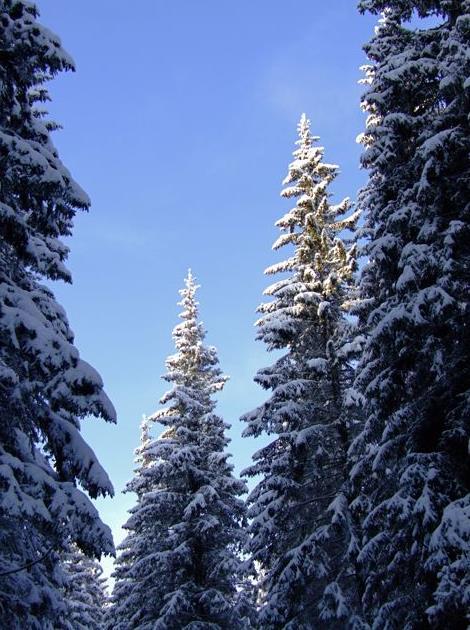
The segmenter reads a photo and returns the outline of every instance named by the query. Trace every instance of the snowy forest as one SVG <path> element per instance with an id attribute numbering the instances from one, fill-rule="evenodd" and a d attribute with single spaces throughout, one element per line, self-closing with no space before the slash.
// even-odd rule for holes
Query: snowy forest
<path id="1" fill-rule="evenodd" d="M 75 217 L 90 208 L 90 199 L 61 160 L 51 135 L 59 126 L 47 115 L 48 81 L 76 67 L 59 39 L 40 19 L 40 1 L 0 0 L 0 171 L 1 278 L 0 283 L 0 625 L 2 629 L 114 630 L 319 629 L 384 630 L 467 629 L 470 623 L 470 133 L 470 0 L 359 0 L 358 12 L 376 17 L 376 30 L 364 47 L 368 61 L 363 70 L 361 107 L 366 114 L 361 161 L 368 183 L 358 192 L 333 204 L 331 192 L 340 167 L 327 161 L 306 102 L 292 133 L 293 155 L 286 155 L 281 192 L 284 214 L 274 218 L 277 232 L 267 285 L 256 323 L 256 336 L 273 360 L 252 375 L 263 392 L 263 402 L 239 419 L 252 463 L 237 476 L 230 449 L 229 424 L 217 410 L 217 394 L 230 385 L 200 318 L 198 274 L 189 270 L 179 293 L 180 318 L 173 331 L 174 352 L 166 360 L 166 390 L 156 410 L 143 418 L 136 440 L 134 475 L 125 489 L 133 498 L 122 543 L 115 545 L 110 527 L 102 521 L 94 499 L 114 495 L 112 481 L 80 429 L 85 418 L 115 424 L 117 414 L 97 370 L 81 358 L 65 310 L 54 296 L 53 283 L 73 281 L 67 264 Z M 110 585 L 99 563 L 104 556 L 116 557 Z"/>

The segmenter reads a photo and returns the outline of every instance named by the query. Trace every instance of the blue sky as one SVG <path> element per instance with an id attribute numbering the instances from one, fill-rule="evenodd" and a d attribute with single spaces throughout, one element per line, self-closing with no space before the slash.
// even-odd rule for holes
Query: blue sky
<path id="1" fill-rule="evenodd" d="M 116 498 L 99 502 L 100 513 L 120 540 L 120 527 L 134 498 L 120 493 L 133 471 L 133 450 L 138 444 L 140 416 L 153 412 L 166 385 L 160 380 L 166 356 L 174 351 L 170 333 L 177 320 L 177 298 L 189 266 L 202 286 L 199 294 L 202 318 L 208 330 L 207 342 L 218 346 L 222 368 L 232 377 L 219 399 L 219 411 L 232 426 L 232 451 L 237 472 L 248 464 L 256 446 L 251 439 L 242 440 L 239 416 L 263 401 L 264 393 L 251 381 L 256 370 L 271 361 L 255 338 L 255 310 L 268 283 L 262 270 L 279 258 L 270 249 L 277 232 L 273 224 L 290 206 L 278 196 L 291 156 L 299 115 L 305 110 L 326 151 L 326 160 L 339 164 L 342 171 L 334 186 L 335 197 L 355 196 L 366 175 L 359 168 L 360 149 L 355 140 L 365 124 L 359 105 L 361 91 L 359 66 L 366 62 L 361 46 L 371 37 L 375 19 L 358 14 L 354 0 L 280 2 L 276 0 L 224 2 L 217 0 L 140 0 L 134 4 L 121 0 L 38 0 L 42 23 L 58 34 L 76 62 L 78 72 L 60 76 L 50 84 L 52 117 L 65 127 L 53 135 L 63 161 L 92 199 L 91 213 L 77 218 L 69 263 L 74 279 L 73 286 L 56 285 L 54 291 L 67 312 L 82 356 L 99 370 L 118 413 L 118 426 L 109 426 L 92 419 L 84 423 L 84 433 L 115 483 Z"/>

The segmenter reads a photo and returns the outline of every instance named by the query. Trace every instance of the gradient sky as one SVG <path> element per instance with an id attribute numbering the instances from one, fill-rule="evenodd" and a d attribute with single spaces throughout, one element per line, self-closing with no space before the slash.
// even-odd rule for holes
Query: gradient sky
<path id="1" fill-rule="evenodd" d="M 123 0 L 37 0 L 42 23 L 58 34 L 76 62 L 77 72 L 57 77 L 50 85 L 52 117 L 65 127 L 53 135 L 63 161 L 92 199 L 91 212 L 77 218 L 69 263 L 74 279 L 73 286 L 56 285 L 54 289 L 60 303 L 66 308 L 81 356 L 99 370 L 119 415 L 117 427 L 92 419 L 84 423 L 84 433 L 115 484 L 116 498 L 98 502 L 103 520 L 112 527 L 117 542 L 123 537 L 120 528 L 135 497 L 121 493 L 133 470 L 133 450 L 138 444 L 141 415 L 153 413 L 166 385 L 160 380 L 166 356 L 174 351 L 170 333 L 177 320 L 178 291 L 190 266 L 202 287 L 199 293 L 202 318 L 208 331 L 207 342 L 217 346 L 223 370 L 232 377 L 220 397 L 218 410 L 231 425 L 231 451 L 237 472 L 248 464 L 256 446 L 252 439 L 241 439 L 239 416 L 264 400 L 264 393 L 251 381 L 256 370 L 272 361 L 255 339 L 255 310 L 268 283 L 262 271 L 279 257 L 270 250 L 277 231 L 272 224 L 291 206 L 278 195 L 291 158 L 299 116 L 304 110 L 312 121 L 312 132 L 320 136 L 327 160 L 340 165 L 341 173 L 333 187 L 334 197 L 355 196 L 366 175 L 359 168 L 360 147 L 355 142 L 365 123 L 359 105 L 361 91 L 359 66 L 367 62 L 361 47 L 372 35 L 375 19 L 357 13 L 355 0 L 300 0 L 288 3 L 277 0 L 139 0 L 133 4 Z"/>

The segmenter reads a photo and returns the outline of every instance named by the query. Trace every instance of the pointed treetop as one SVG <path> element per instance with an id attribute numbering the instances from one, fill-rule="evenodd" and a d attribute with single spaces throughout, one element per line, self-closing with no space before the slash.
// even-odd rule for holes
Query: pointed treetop
<path id="1" fill-rule="evenodd" d="M 198 307 L 199 303 L 195 298 L 197 290 L 200 288 L 200 285 L 196 284 L 196 280 L 189 267 L 187 275 L 184 281 L 186 287 L 178 291 L 182 298 L 178 305 L 183 307 L 183 312 L 178 316 L 185 321 L 196 321 L 198 317 Z"/>
<path id="2" fill-rule="evenodd" d="M 188 268 L 188 271 L 185 280 L 185 284 L 188 290 L 193 288 L 195 292 L 199 286 L 196 286 L 195 281 L 196 280 L 192 272 L 191 268 Z"/>
<path id="3" fill-rule="evenodd" d="M 297 124 L 298 138 L 296 144 L 299 148 L 294 153 L 294 157 L 301 157 L 304 152 L 312 148 L 313 143 L 319 140 L 319 136 L 312 136 L 310 129 L 311 125 L 310 120 L 305 113 L 302 113 L 298 125 Z M 318 148 L 322 151 L 324 150 L 321 147 Z"/>
<path id="4" fill-rule="evenodd" d="M 300 178 L 308 167 L 315 170 L 321 161 L 324 153 L 324 147 L 313 145 L 320 140 L 319 136 L 313 136 L 310 131 L 310 122 L 305 113 L 303 113 L 297 126 L 298 138 L 295 143 L 297 147 L 293 153 L 294 160 L 289 166 L 289 173 L 283 181 L 283 185 L 293 182 Z M 287 197 L 299 195 L 299 186 L 294 186 L 282 191 L 281 196 Z M 303 182 L 305 185 L 306 181 L 304 177 Z"/>
<path id="5" fill-rule="evenodd" d="M 173 337 L 177 353 L 169 357 L 166 362 L 168 372 L 163 376 L 165 380 L 194 388 L 194 385 L 200 378 L 213 393 L 221 388 L 227 379 L 217 366 L 218 362 L 216 349 L 212 346 L 204 346 L 204 341 L 206 334 L 204 327 L 198 316 L 198 303 L 195 297 L 196 292 L 199 287 L 189 269 L 185 282 L 186 287 L 179 292 L 183 299 L 177 304 L 184 308 L 179 316 L 181 320 L 173 330 Z M 207 386 L 208 378 L 211 384 Z"/>
<path id="6" fill-rule="evenodd" d="M 303 148 L 307 148 L 311 147 L 312 143 L 312 137 L 310 131 L 310 121 L 307 117 L 305 113 L 302 113 L 297 127 L 298 131 L 299 138 L 296 142 L 296 144 Z"/>

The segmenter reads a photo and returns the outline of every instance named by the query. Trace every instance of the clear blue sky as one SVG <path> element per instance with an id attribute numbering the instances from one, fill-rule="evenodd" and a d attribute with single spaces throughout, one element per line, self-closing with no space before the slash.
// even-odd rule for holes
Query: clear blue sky
<path id="1" fill-rule="evenodd" d="M 365 124 L 358 104 L 362 88 L 357 84 L 365 58 L 361 46 L 372 34 L 375 19 L 358 15 L 354 0 L 282 2 L 278 0 L 171 0 L 139 0 L 133 4 L 123 0 L 38 0 L 42 23 L 57 33 L 76 62 L 77 72 L 61 76 L 50 84 L 52 116 L 65 127 L 53 136 L 64 163 L 92 199 L 91 213 L 77 218 L 69 263 L 74 279 L 74 286 L 55 285 L 55 293 L 67 312 L 82 356 L 99 370 L 118 413 L 118 426 L 105 426 L 95 419 L 84 423 L 84 433 L 110 475 L 116 489 L 116 499 L 98 502 L 103 519 L 112 527 L 117 540 L 134 496 L 120 494 L 133 469 L 133 449 L 138 445 L 140 416 L 153 412 L 166 385 L 160 380 L 166 356 L 174 351 L 170 333 L 177 320 L 177 298 L 189 266 L 202 286 L 199 297 L 208 343 L 218 346 L 222 369 L 232 377 L 219 399 L 219 412 L 232 424 L 231 447 L 237 471 L 247 465 L 256 446 L 251 439 L 242 440 L 239 416 L 263 401 L 264 393 L 251 381 L 256 370 L 271 361 L 255 338 L 255 311 L 267 282 L 262 270 L 277 259 L 270 247 L 277 233 L 272 224 L 290 207 L 278 196 L 296 138 L 296 125 L 303 110 L 312 120 L 312 132 L 321 136 L 327 160 L 341 165 L 341 174 L 334 189 L 335 196 L 354 196 L 366 177 L 359 169 L 360 149 L 354 140 Z"/>

